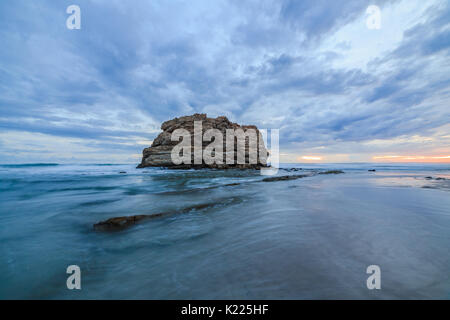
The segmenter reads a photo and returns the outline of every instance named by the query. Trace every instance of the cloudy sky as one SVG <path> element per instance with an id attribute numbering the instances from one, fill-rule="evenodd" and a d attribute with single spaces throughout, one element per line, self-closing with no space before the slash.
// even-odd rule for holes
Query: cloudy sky
<path id="1" fill-rule="evenodd" d="M 63 0 L 57 1 L 2 0 L 0 7 L 0 163 L 60 162 L 138 163 L 143 148 L 149 145 L 159 132 L 161 123 L 173 117 L 202 112 L 212 116 L 225 115 L 235 122 L 280 129 L 281 162 L 314 160 L 328 162 L 377 161 L 450 161 L 450 0 L 346 0 L 339 1 L 317 0 L 213 0 L 198 1 L 154 0 Z M 66 8 L 73 3 L 81 7 L 81 30 L 68 30 Z M 368 29 L 366 8 L 376 4 L 381 10 L 381 29 Z"/>

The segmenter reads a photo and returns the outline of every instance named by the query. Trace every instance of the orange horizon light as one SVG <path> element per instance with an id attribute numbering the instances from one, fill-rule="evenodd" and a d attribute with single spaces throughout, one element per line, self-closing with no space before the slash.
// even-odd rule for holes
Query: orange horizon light
<path id="1" fill-rule="evenodd" d="M 321 161 L 322 159 L 322 157 L 316 156 L 301 156 L 303 157 L 298 157 L 301 159 L 311 161 Z"/>
<path id="2" fill-rule="evenodd" d="M 382 156 L 374 156 L 373 159 L 376 160 L 395 162 L 450 162 L 450 155 L 446 156 L 411 156 L 389 155 L 386 155 Z"/>

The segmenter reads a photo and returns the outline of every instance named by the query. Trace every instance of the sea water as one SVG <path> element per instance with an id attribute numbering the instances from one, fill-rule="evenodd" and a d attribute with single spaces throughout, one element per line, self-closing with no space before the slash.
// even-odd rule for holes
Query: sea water
<path id="1" fill-rule="evenodd" d="M 265 182 L 257 170 L 169 170 L 157 168 L 135 169 L 135 165 L 76 165 L 36 164 L 36 165 L 0 165 L 0 298 L 52 299 L 359 299 L 450 298 L 450 165 L 370 164 L 284 165 L 277 175 L 307 174 L 312 176 L 296 180 Z M 149 220 L 120 231 L 104 232 L 94 230 L 93 224 L 113 217 L 163 212 L 176 212 L 169 216 Z M 65 282 L 69 276 L 66 272 L 69 265 L 78 265 L 81 271 L 81 290 L 69 290 Z M 381 273 L 381 289 L 370 290 L 367 286 L 367 268 L 370 264 L 379 266 Z M 332 169 L 343 170 L 345 174 L 319 175 L 315 173 Z"/>

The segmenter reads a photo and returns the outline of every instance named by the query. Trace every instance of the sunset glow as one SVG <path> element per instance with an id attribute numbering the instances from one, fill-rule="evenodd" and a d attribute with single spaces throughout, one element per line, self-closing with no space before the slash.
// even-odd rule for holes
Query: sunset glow
<path id="1" fill-rule="evenodd" d="M 440 156 L 411 156 L 389 155 L 385 155 L 383 156 L 375 156 L 374 155 L 373 160 L 380 161 L 401 162 L 450 162 L 450 155 Z"/>
<path id="2" fill-rule="evenodd" d="M 314 161 L 321 161 L 322 159 L 322 157 L 316 156 L 303 156 L 299 158 L 303 160 Z"/>

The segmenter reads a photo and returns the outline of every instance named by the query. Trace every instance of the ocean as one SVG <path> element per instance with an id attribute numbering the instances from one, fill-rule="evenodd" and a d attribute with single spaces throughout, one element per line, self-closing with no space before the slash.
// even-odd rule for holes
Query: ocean
<path id="1" fill-rule="evenodd" d="M 58 164 L 0 165 L 0 299 L 45 299 L 431 299 L 450 299 L 450 164 L 283 164 L 278 176 L 306 174 L 304 178 L 282 181 L 267 181 L 255 170 L 169 170 L 157 168 L 136 169 L 134 165 L 68 165 Z M 115 217 L 166 212 L 173 214 L 148 220 L 118 231 L 100 231 L 93 228 L 94 223 Z M 68 265 L 78 265 L 81 271 L 81 290 L 69 290 L 66 285 Z M 372 264 L 380 267 L 381 289 L 370 290 L 367 286 L 367 268 Z M 343 170 L 344 174 L 317 174 L 328 170 Z"/>

